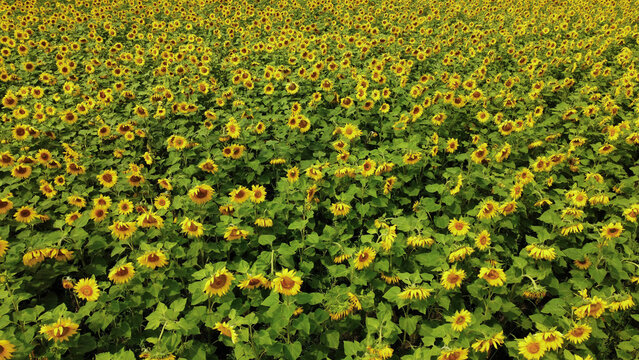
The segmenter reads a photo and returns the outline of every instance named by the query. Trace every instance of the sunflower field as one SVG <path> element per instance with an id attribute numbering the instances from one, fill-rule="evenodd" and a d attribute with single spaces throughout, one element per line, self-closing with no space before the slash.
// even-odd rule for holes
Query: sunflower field
<path id="1" fill-rule="evenodd" d="M 60 0 L 2 0 L 0 10 L 0 359 L 191 360 L 220 359 L 395 359 L 411 360 L 518 359 L 639 359 L 639 223 L 639 68 L 639 3 L 633 0 L 444 1 L 390 0 Z"/>

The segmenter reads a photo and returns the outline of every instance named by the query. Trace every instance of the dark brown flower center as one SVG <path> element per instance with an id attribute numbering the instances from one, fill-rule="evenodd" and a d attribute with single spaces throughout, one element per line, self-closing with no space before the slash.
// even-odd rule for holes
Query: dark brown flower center
<path id="1" fill-rule="evenodd" d="M 292 289 L 295 285 L 295 281 L 292 279 L 288 277 L 283 277 L 281 283 L 282 288 L 287 289 L 287 290 Z"/>
<path id="2" fill-rule="evenodd" d="M 223 287 L 226 283 L 227 279 L 227 277 L 225 274 L 221 274 L 221 275 L 215 277 L 213 283 L 210 285 L 215 289 L 219 289 Z"/>
<path id="3" fill-rule="evenodd" d="M 533 342 L 528 344 L 527 343 L 526 350 L 531 354 L 535 354 L 539 352 L 541 348 L 539 343 L 535 342 Z"/>

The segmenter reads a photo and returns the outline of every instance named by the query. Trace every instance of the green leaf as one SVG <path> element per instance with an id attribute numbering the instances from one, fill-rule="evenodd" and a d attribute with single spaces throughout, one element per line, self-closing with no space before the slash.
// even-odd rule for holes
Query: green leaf
<path id="1" fill-rule="evenodd" d="M 339 332 L 334 330 L 331 331 L 323 332 L 323 336 L 326 343 L 329 347 L 329 348 L 336 349 L 339 347 L 340 339 Z"/>

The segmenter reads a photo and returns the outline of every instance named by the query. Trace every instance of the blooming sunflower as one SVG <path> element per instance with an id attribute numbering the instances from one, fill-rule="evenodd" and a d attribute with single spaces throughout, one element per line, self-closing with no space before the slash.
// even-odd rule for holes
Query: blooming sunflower
<path id="1" fill-rule="evenodd" d="M 221 334 L 230 338 L 231 338 L 232 343 L 236 343 L 238 338 L 238 336 L 233 327 L 226 322 L 217 322 L 214 327 L 214 329 L 218 330 Z"/>
<path id="2" fill-rule="evenodd" d="M 200 223 L 190 219 L 186 218 L 181 222 L 181 224 L 182 232 L 190 236 L 191 237 L 195 237 L 197 238 L 203 235 L 203 225 Z"/>
<path id="3" fill-rule="evenodd" d="M 299 178 L 299 170 L 297 166 L 296 166 L 287 170 L 287 181 L 291 183 L 292 183 L 296 182 Z"/>
<path id="4" fill-rule="evenodd" d="M 462 282 L 465 278 L 466 274 L 464 270 L 457 270 L 454 266 L 448 270 L 442 273 L 442 276 L 440 282 L 444 288 L 448 290 L 452 290 L 458 287 L 460 287 Z"/>
<path id="5" fill-rule="evenodd" d="M 468 233 L 469 229 L 470 228 L 468 223 L 463 220 L 459 220 L 455 218 L 452 218 L 449 223 L 448 228 L 451 233 L 456 236 L 462 236 Z"/>
<path id="6" fill-rule="evenodd" d="M 253 185 L 250 191 L 250 198 L 251 202 L 256 203 L 260 203 L 264 201 L 266 197 L 266 191 L 263 185 Z"/>
<path id="7" fill-rule="evenodd" d="M 237 203 L 242 203 L 249 199 L 250 197 L 250 190 L 246 188 L 243 186 L 239 186 L 238 188 L 233 190 L 229 195 L 230 196 L 230 200 Z"/>
<path id="8" fill-rule="evenodd" d="M 482 205 L 478 214 L 477 213 L 477 218 L 481 220 L 490 219 L 491 219 L 496 216 L 499 207 L 498 203 L 492 200 L 486 200 Z"/>
<path id="9" fill-rule="evenodd" d="M 596 296 L 592 297 L 594 298 L 588 299 L 588 303 L 575 309 L 575 314 L 579 319 L 589 316 L 589 317 L 598 318 L 603 314 L 608 306 L 607 302 Z"/>
<path id="10" fill-rule="evenodd" d="M 132 202 L 131 201 L 127 199 L 122 199 L 118 204 L 118 211 L 120 215 L 125 215 L 130 214 L 133 210 L 134 207 Z"/>
<path id="11" fill-rule="evenodd" d="M 502 286 L 506 280 L 506 276 L 503 270 L 498 268 L 490 268 L 482 267 L 478 277 L 483 279 L 487 281 L 489 285 L 494 286 Z"/>
<path id="12" fill-rule="evenodd" d="M 299 276 L 296 276 L 296 271 L 284 268 L 281 272 L 277 272 L 276 275 L 277 276 L 273 281 L 273 289 L 279 293 L 285 295 L 296 295 L 300 291 L 301 285 L 303 282 Z"/>
<path id="13" fill-rule="evenodd" d="M 455 348 L 457 349 L 447 350 L 442 350 L 439 357 L 438 356 L 437 360 L 464 360 L 468 359 L 468 354 L 469 350 L 468 349 L 460 348 Z"/>
<path id="14" fill-rule="evenodd" d="M 115 221 L 112 225 L 108 227 L 111 231 L 113 236 L 121 240 L 125 240 L 132 236 L 137 229 L 135 222 L 129 222 Z"/>
<path id="15" fill-rule="evenodd" d="M 203 291 L 210 297 L 214 295 L 221 296 L 227 293 L 234 278 L 233 274 L 229 272 L 226 268 L 222 268 L 215 273 L 205 284 Z"/>
<path id="16" fill-rule="evenodd" d="M 14 215 L 14 219 L 15 217 L 16 221 L 29 224 L 30 223 L 36 218 L 37 214 L 35 210 L 32 207 L 28 206 L 22 206 L 21 208 L 17 209 L 16 213 Z"/>
<path id="17" fill-rule="evenodd" d="M 130 281 L 135 274 L 135 270 L 132 263 L 130 262 L 120 266 L 116 266 L 112 268 L 108 276 L 109 280 L 113 281 L 116 284 L 124 284 Z"/>
<path id="18" fill-rule="evenodd" d="M 151 251 L 144 254 L 137 258 L 138 263 L 143 266 L 153 269 L 163 267 L 168 264 L 167 258 L 163 252 L 159 250 Z"/>
<path id="19" fill-rule="evenodd" d="M 475 239 L 475 245 L 479 250 L 483 251 L 487 249 L 491 244 L 491 238 L 489 232 L 485 230 L 481 230 L 483 231 L 479 233 Z"/>
<path id="20" fill-rule="evenodd" d="M 15 347 L 10 341 L 6 340 L 0 340 L 0 360 L 10 359 L 14 356 L 12 355 L 15 351 Z"/>
<path id="21" fill-rule="evenodd" d="M 585 341 L 589 338 L 592 331 L 591 327 L 585 324 L 581 324 L 574 327 L 566 334 L 563 336 L 567 339 L 574 344 L 580 344 Z"/>
<path id="22" fill-rule="evenodd" d="M 563 335 L 559 331 L 552 329 L 554 330 L 543 331 L 545 332 L 540 333 L 541 338 L 547 350 L 551 351 L 560 349 L 563 344 Z"/>
<path id="23" fill-rule="evenodd" d="M 13 202 L 7 197 L 5 198 L 0 199 L 0 215 L 4 214 L 11 210 L 13 207 Z"/>
<path id="24" fill-rule="evenodd" d="M 201 205 L 211 200 L 214 190 L 211 186 L 205 184 L 197 186 L 189 191 L 188 194 L 189 198 L 194 202 L 199 205 Z"/>
<path id="25" fill-rule="evenodd" d="M 540 338 L 542 337 L 535 335 L 536 336 L 529 335 L 522 340 L 518 342 L 519 353 L 523 355 L 525 359 L 530 360 L 537 360 L 541 358 L 545 354 L 546 350 L 545 342 Z"/>
<path id="26" fill-rule="evenodd" d="M 19 165 L 15 165 L 11 172 L 11 175 L 16 178 L 24 179 L 29 177 L 31 175 L 32 171 L 32 170 L 31 166 L 27 165 L 17 164 Z"/>
<path id="27" fill-rule="evenodd" d="M 262 274 L 252 275 L 249 274 L 246 279 L 239 284 L 240 289 L 254 289 L 263 286 L 267 283 L 267 280 Z"/>
<path id="28" fill-rule="evenodd" d="M 366 247 L 361 250 L 356 254 L 355 261 L 355 265 L 356 269 L 360 270 L 368 267 L 373 261 L 376 255 L 375 250 L 370 247 Z"/>
<path id="29" fill-rule="evenodd" d="M 93 278 L 83 278 L 78 281 L 74 288 L 76 293 L 79 298 L 84 299 L 88 301 L 95 301 L 99 298 L 100 292 L 96 280 Z"/>
<path id="30" fill-rule="evenodd" d="M 610 239 L 619 237 L 623 231 L 623 227 L 620 222 L 615 222 L 617 223 L 610 223 L 604 226 L 600 229 L 600 235 L 607 240 L 611 240 Z"/>
<path id="31" fill-rule="evenodd" d="M 370 159 L 367 159 L 362 165 L 362 170 L 361 172 L 363 176 L 370 176 L 374 174 L 376 169 L 376 162 Z"/>
<path id="32" fill-rule="evenodd" d="M 61 318 L 55 323 L 51 324 L 42 326 L 40 330 L 40 334 L 46 334 L 49 340 L 54 340 L 54 342 L 58 342 L 67 341 L 72 335 L 76 334 L 79 327 L 79 325 L 74 323 L 70 318 Z"/>
<path id="33" fill-rule="evenodd" d="M 97 176 L 99 183 L 103 186 L 107 188 L 111 188 L 112 187 L 116 184 L 118 179 L 117 174 L 117 172 L 113 170 L 105 170 L 105 171 L 98 175 Z"/>
<path id="34" fill-rule="evenodd" d="M 455 313 L 451 318 L 451 326 L 454 331 L 461 332 L 470 325 L 472 314 L 467 310 L 463 309 L 455 312 Z"/>

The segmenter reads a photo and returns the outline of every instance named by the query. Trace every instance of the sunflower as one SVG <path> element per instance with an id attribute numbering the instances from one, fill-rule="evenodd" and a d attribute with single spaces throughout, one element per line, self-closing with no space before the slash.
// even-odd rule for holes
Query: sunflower
<path id="1" fill-rule="evenodd" d="M 165 178 L 158 180 L 158 185 L 164 189 L 168 191 L 171 191 L 173 188 L 169 180 Z"/>
<path id="2" fill-rule="evenodd" d="M 341 202 L 332 204 L 330 209 L 334 216 L 343 216 L 347 215 L 350 211 L 351 210 L 351 206 L 347 204 Z"/>
<path id="3" fill-rule="evenodd" d="M 130 281 L 135 274 L 135 270 L 132 263 L 129 262 L 123 265 L 112 268 L 108 276 L 109 280 L 113 281 L 116 284 L 124 284 Z"/>
<path id="4" fill-rule="evenodd" d="M 477 213 L 477 218 L 481 220 L 487 219 L 491 219 L 496 216 L 498 208 L 499 208 L 499 204 L 492 200 L 486 200 L 482 205 L 478 214 Z"/>
<path id="5" fill-rule="evenodd" d="M 232 201 L 238 203 L 242 203 L 249 199 L 250 197 L 250 190 L 243 186 L 240 186 L 236 189 L 235 189 L 229 193 L 230 199 Z"/>
<path id="6" fill-rule="evenodd" d="M 118 179 L 117 174 L 117 172 L 113 170 L 106 170 L 100 174 L 96 176 L 98 180 L 101 185 L 107 188 L 111 188 L 112 187 L 116 184 Z"/>
<path id="7" fill-rule="evenodd" d="M 437 360 L 464 360 L 468 359 L 468 355 L 469 349 L 457 348 L 456 349 L 448 350 L 442 350 L 439 357 L 438 356 Z"/>
<path id="8" fill-rule="evenodd" d="M 125 215 L 130 214 L 133 210 L 134 207 L 132 202 L 131 201 L 127 199 L 122 199 L 118 204 L 118 211 L 120 215 Z"/>
<path id="9" fill-rule="evenodd" d="M 403 156 L 403 162 L 408 165 L 413 165 L 420 161 L 422 157 L 422 156 L 421 152 L 415 152 L 417 153 L 410 152 L 404 155 Z"/>
<path id="10" fill-rule="evenodd" d="M 589 338 L 592 331 L 591 327 L 585 324 L 581 324 L 574 327 L 566 334 L 563 336 L 567 339 L 574 344 L 580 344 L 585 341 Z"/>
<path id="11" fill-rule="evenodd" d="M 2 152 L 4 153 L 0 153 L 0 167 L 3 168 L 11 166 L 14 164 L 15 160 L 11 153 L 7 152 Z"/>
<path id="12" fill-rule="evenodd" d="M 199 185 L 192 189 L 188 192 L 189 198 L 194 202 L 199 205 L 201 205 L 211 200 L 214 193 L 214 189 L 210 186 L 205 184 L 206 185 Z"/>
<path id="13" fill-rule="evenodd" d="M 249 232 L 245 230 L 243 230 L 235 226 L 228 226 L 226 230 L 224 236 L 224 238 L 228 241 L 236 240 L 241 238 L 246 240 L 247 236 L 248 238 Z"/>
<path id="14" fill-rule="evenodd" d="M 10 359 L 14 356 L 12 355 L 15 351 L 15 347 L 10 341 L 6 340 L 0 340 L 0 360 Z"/>
<path id="15" fill-rule="evenodd" d="M 55 323 L 51 324 L 42 326 L 40 330 L 40 334 L 46 334 L 49 340 L 54 340 L 54 342 L 58 342 L 67 341 L 72 335 L 76 334 L 79 327 L 79 325 L 74 323 L 70 318 L 61 318 Z"/>
<path id="16" fill-rule="evenodd" d="M 84 299 L 88 301 L 96 301 L 100 295 L 100 291 L 97 284 L 96 280 L 93 278 L 83 278 L 78 281 L 74 288 L 77 295 L 80 299 Z"/>
<path id="17" fill-rule="evenodd" d="M 65 216 L 65 222 L 67 225 L 71 225 L 83 215 L 80 212 L 76 211 L 71 213 L 70 213 Z"/>
<path id="18" fill-rule="evenodd" d="M 167 258 L 162 251 L 158 250 L 148 252 L 137 258 L 138 263 L 143 266 L 153 269 L 163 267 L 168 264 Z"/>
<path id="19" fill-rule="evenodd" d="M 28 206 L 22 206 L 21 208 L 17 209 L 15 214 L 14 215 L 16 221 L 29 224 L 30 223 L 36 218 L 37 214 L 35 210 L 32 207 Z"/>
<path id="20" fill-rule="evenodd" d="M 583 260 L 574 260 L 573 262 L 579 269 L 583 270 L 587 270 L 590 266 L 592 263 L 588 257 L 586 256 L 585 255 Z"/>
<path id="21" fill-rule="evenodd" d="M 461 287 L 461 282 L 465 279 L 466 275 L 465 270 L 457 270 L 454 266 L 448 270 L 442 273 L 442 276 L 440 282 L 444 288 L 448 290 L 452 290 L 458 287 Z"/>
<path id="22" fill-rule="evenodd" d="M 506 280 L 506 276 L 503 270 L 498 268 L 490 268 L 482 267 L 478 277 L 483 279 L 487 281 L 489 285 L 494 286 L 502 286 Z"/>
<path id="23" fill-rule="evenodd" d="M 463 246 L 459 248 L 458 248 L 450 253 L 448 257 L 448 261 L 452 263 L 453 262 L 464 260 L 467 256 L 471 255 L 474 251 L 475 250 L 471 247 L 467 246 Z"/>
<path id="24" fill-rule="evenodd" d="M 8 198 L 4 198 L 0 199 L 0 215 L 4 214 L 11 210 L 13 207 L 13 202 L 7 197 Z"/>
<path id="25" fill-rule="evenodd" d="M 454 331 L 461 332 L 470 325 L 471 321 L 471 313 L 464 309 L 456 312 L 451 319 L 451 326 Z"/>
<path id="26" fill-rule="evenodd" d="M 475 341 L 472 345 L 473 349 L 478 352 L 488 352 L 492 346 L 495 350 L 501 345 L 503 345 L 505 338 L 502 330 L 500 332 L 490 337 Z"/>
<path id="27" fill-rule="evenodd" d="M 128 181 L 130 186 L 134 187 L 138 187 L 143 183 L 145 182 L 145 178 L 139 173 L 135 172 L 130 175 L 129 174 Z"/>
<path id="28" fill-rule="evenodd" d="M 610 223 L 604 226 L 600 229 L 600 235 L 607 240 L 611 240 L 610 239 L 619 237 L 623 231 L 623 227 L 620 222 L 615 222 L 617 223 Z"/>
<path id="29" fill-rule="evenodd" d="M 258 204 L 264 201 L 266 197 L 266 191 L 263 185 L 253 185 L 250 192 L 250 198 L 251 202 Z"/>
<path id="30" fill-rule="evenodd" d="M 376 165 L 375 161 L 374 161 L 370 159 L 366 159 L 362 166 L 362 170 L 361 172 L 363 176 L 370 176 L 374 174 L 375 173 Z"/>
<path id="31" fill-rule="evenodd" d="M 413 286 L 409 286 L 397 295 L 400 299 L 409 300 L 415 299 L 422 300 L 427 299 L 431 294 L 433 290 L 421 287 Z"/>
<path id="32" fill-rule="evenodd" d="M 30 267 L 34 266 L 44 261 L 45 259 L 46 254 L 41 250 L 37 249 L 28 252 L 23 255 L 23 264 Z"/>
<path id="33" fill-rule="evenodd" d="M 277 272 L 276 275 L 277 276 L 273 281 L 273 289 L 279 293 L 285 295 L 296 295 L 300 291 L 301 285 L 303 282 L 299 276 L 296 276 L 296 271 L 284 268 L 281 272 Z"/>
<path id="34" fill-rule="evenodd" d="M 23 179 L 27 178 L 31 175 L 32 171 L 32 170 L 31 166 L 27 165 L 18 164 L 12 169 L 11 174 L 13 177 Z"/>
<path id="35" fill-rule="evenodd" d="M 195 237 L 197 238 L 203 235 L 203 225 L 200 223 L 190 219 L 186 218 L 180 223 L 180 224 L 182 228 L 182 232 L 190 236 L 191 237 Z"/>
<path id="36" fill-rule="evenodd" d="M 299 178 L 299 170 L 297 166 L 296 166 L 287 170 L 287 181 L 291 183 L 292 183 L 296 182 Z"/>
<path id="37" fill-rule="evenodd" d="M 205 284 L 203 291 L 210 297 L 214 295 L 221 296 L 227 293 L 234 278 L 233 274 L 229 272 L 226 268 L 222 268 L 215 273 Z"/>
<path id="38" fill-rule="evenodd" d="M 242 281 L 238 286 L 242 289 L 255 289 L 261 286 L 263 287 L 267 284 L 267 280 L 262 274 L 252 275 L 249 274 L 246 280 Z"/>
<path id="39" fill-rule="evenodd" d="M 373 261 L 376 255 L 376 251 L 370 247 L 366 247 L 358 252 L 355 259 L 355 265 L 356 269 L 361 270 L 368 267 Z"/>
<path id="40" fill-rule="evenodd" d="M 547 350 L 551 351 L 560 349 L 563 344 L 563 335 L 559 331 L 552 329 L 554 330 L 543 331 L 545 332 L 540 333 L 541 338 Z"/>
<path id="41" fill-rule="evenodd" d="M 527 245 L 525 249 L 527 250 L 529 256 L 536 260 L 548 260 L 550 261 L 555 259 L 556 255 L 555 249 L 547 246 L 534 244 L 529 244 L 531 245 Z"/>
<path id="42" fill-rule="evenodd" d="M 0 239 L 0 258 L 2 258 L 6 253 L 9 247 L 9 242 L 5 240 Z"/>
<path id="43" fill-rule="evenodd" d="M 545 354 L 546 350 L 545 343 L 541 337 L 536 335 L 535 336 L 529 335 L 522 340 L 518 342 L 519 353 L 523 355 L 525 359 L 530 360 L 537 360 L 541 358 Z"/>
<path id="44" fill-rule="evenodd" d="M 217 322 L 214 327 L 214 329 L 219 331 L 221 334 L 230 338 L 231 338 L 232 343 L 236 343 L 238 338 L 238 336 L 233 327 L 226 322 Z"/>
<path id="45" fill-rule="evenodd" d="M 487 249 L 491 244 L 491 238 L 489 232 L 486 230 L 481 230 L 483 231 L 479 233 L 475 239 L 475 245 L 479 250 L 483 251 Z"/>
<path id="46" fill-rule="evenodd" d="M 273 220 L 269 218 L 259 218 L 253 223 L 256 225 L 263 228 L 268 227 L 272 227 L 273 225 Z"/>
<path id="47" fill-rule="evenodd" d="M 132 236 L 137 229 L 135 222 L 129 222 L 115 221 L 112 225 L 107 228 L 111 230 L 113 236 L 114 236 L 121 240 L 125 240 Z"/>
<path id="48" fill-rule="evenodd" d="M 218 170 L 218 166 L 214 161 L 210 159 L 207 159 L 198 165 L 199 168 L 204 171 L 212 174 L 216 173 Z"/>
<path id="49" fill-rule="evenodd" d="M 158 195 L 154 200 L 154 204 L 157 209 L 168 209 L 171 203 L 169 199 L 164 195 Z"/>
<path id="50" fill-rule="evenodd" d="M 468 233 L 469 229 L 470 228 L 468 223 L 463 220 L 459 220 L 455 218 L 452 218 L 448 224 L 448 228 L 451 233 L 456 236 L 462 236 Z"/>
<path id="51" fill-rule="evenodd" d="M 589 316 L 589 317 L 598 318 L 603 314 L 608 306 L 607 302 L 596 296 L 591 299 L 588 299 L 588 304 L 579 307 L 575 309 L 575 314 L 579 319 Z"/>

